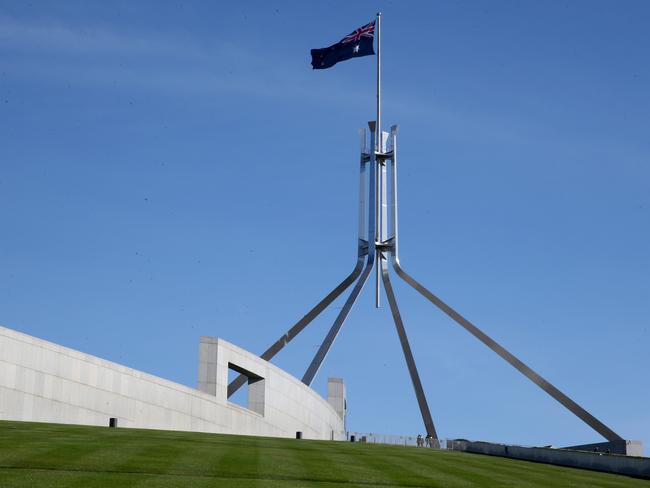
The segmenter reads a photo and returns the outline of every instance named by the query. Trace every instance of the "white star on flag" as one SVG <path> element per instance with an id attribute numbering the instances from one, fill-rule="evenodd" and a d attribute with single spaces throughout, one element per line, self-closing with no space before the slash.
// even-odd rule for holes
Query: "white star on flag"
<path id="1" fill-rule="evenodd" d="M 353 49 L 354 54 L 355 53 L 358 53 L 359 51 L 359 45 L 355 45 Z"/>

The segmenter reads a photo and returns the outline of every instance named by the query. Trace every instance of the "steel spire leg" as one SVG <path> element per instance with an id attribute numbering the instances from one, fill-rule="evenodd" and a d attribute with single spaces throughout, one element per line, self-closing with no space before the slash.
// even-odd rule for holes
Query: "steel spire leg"
<path id="1" fill-rule="evenodd" d="M 368 184 L 366 180 L 369 176 L 372 183 L 374 179 L 375 168 L 368 171 L 369 162 L 374 159 L 374 133 L 371 137 L 370 148 L 368 148 L 365 129 L 359 130 L 360 143 L 358 220 L 358 256 L 356 265 L 352 272 L 332 291 L 262 354 L 261 358 L 268 361 L 273 357 L 308 325 L 328 306 L 337 298 L 358 278 L 362 271 L 365 258 L 369 251 L 366 226 L 366 196 Z M 227 397 L 231 396 L 242 386 L 247 382 L 247 376 L 240 375 L 228 385 Z M 374 220 L 370 218 L 369 229 L 373 229 Z M 370 187 L 369 191 L 374 199 L 374 189 Z"/>
<path id="2" fill-rule="evenodd" d="M 375 257 L 374 250 L 369 253 L 367 263 L 360 277 L 333 324 L 316 354 L 306 371 L 302 379 L 303 383 L 309 386 L 313 380 L 346 319 L 352 307 L 356 301 L 366 282 L 374 265 Z"/>
<path id="3" fill-rule="evenodd" d="M 380 252 L 378 257 L 385 290 L 407 365 L 427 434 L 437 441 L 438 438 L 421 382 L 414 358 L 412 353 L 406 332 L 396 300 L 389 277 L 387 264 L 385 259 Z"/>
<path id="4" fill-rule="evenodd" d="M 396 272 L 400 277 L 441 310 L 492 350 L 565 407 L 602 436 L 609 441 L 622 440 L 620 436 L 588 412 L 536 372 L 529 367 L 482 331 L 418 282 L 402 269 L 396 256 L 393 256 L 393 265 Z"/>
<path id="5" fill-rule="evenodd" d="M 313 380 L 333 343 L 364 286 L 374 265 L 376 251 L 374 242 L 368 242 L 375 237 L 376 214 L 374 210 L 376 191 L 377 172 L 376 163 L 377 152 L 375 148 L 375 122 L 369 122 L 371 153 L 365 152 L 365 132 L 360 132 L 362 152 L 361 167 L 365 169 L 364 162 L 368 162 L 368 201 L 370 205 L 368 210 L 367 245 L 368 256 L 366 265 L 350 295 L 341 310 L 302 378 L 302 382 L 309 386 Z M 359 236 L 363 235 L 364 213 L 365 199 L 361 199 L 359 207 Z M 360 194 L 363 194 L 364 183 L 362 171 Z"/>
<path id="6" fill-rule="evenodd" d="M 392 126 L 391 131 L 392 154 L 391 167 L 392 192 L 391 199 L 393 237 L 386 242 L 390 245 L 390 252 L 392 264 L 398 276 L 405 281 L 432 303 L 515 368 L 593 429 L 609 441 L 621 440 L 621 437 L 550 383 L 470 322 L 419 283 L 401 268 L 398 249 L 398 222 L 397 179 L 397 126 Z"/>
<path id="7" fill-rule="evenodd" d="M 353 283 L 361 273 L 363 267 L 364 255 L 360 254 L 358 258 L 357 263 L 351 274 L 349 275 L 323 299 L 263 353 L 260 357 L 265 360 L 270 360 L 294 338 Z M 245 375 L 240 375 L 228 385 L 228 391 L 227 396 L 230 397 L 249 380 Z"/>

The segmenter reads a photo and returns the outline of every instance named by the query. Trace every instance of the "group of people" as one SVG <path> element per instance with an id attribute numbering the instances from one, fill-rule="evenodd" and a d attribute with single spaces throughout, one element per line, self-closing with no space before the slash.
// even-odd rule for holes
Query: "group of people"
<path id="1" fill-rule="evenodd" d="M 431 448 L 437 447 L 436 443 L 433 437 L 434 436 L 428 435 L 423 438 L 422 434 L 418 434 L 417 439 L 417 447 L 426 447 L 424 446 Z"/>

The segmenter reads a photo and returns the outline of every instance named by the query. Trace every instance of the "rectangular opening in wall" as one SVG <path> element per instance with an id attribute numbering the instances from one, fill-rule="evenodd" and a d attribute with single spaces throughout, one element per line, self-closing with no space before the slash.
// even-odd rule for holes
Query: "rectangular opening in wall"
<path id="1" fill-rule="evenodd" d="M 245 408 L 248 408 L 248 381 L 246 381 L 236 392 L 229 396 L 228 401 L 238 405 Z M 231 368 L 229 363 L 228 374 L 228 384 L 230 385 L 234 380 L 240 376 L 240 373 Z"/>
<path id="2" fill-rule="evenodd" d="M 230 385 L 243 374 L 245 381 L 240 380 L 241 386 L 233 393 L 229 392 L 228 401 L 264 416 L 265 390 L 265 379 L 230 362 L 228 364 L 228 384 Z"/>

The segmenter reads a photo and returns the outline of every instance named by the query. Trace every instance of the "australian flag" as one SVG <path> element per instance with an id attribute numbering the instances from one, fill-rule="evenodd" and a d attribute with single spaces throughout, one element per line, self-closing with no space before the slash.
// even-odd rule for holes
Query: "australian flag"
<path id="1" fill-rule="evenodd" d="M 316 49 L 311 49 L 312 62 L 311 62 L 313 69 L 325 69 L 334 66 L 336 63 L 353 58 L 375 54 L 373 47 L 374 41 L 375 20 L 357 29 L 337 43 L 326 48 Z"/>

